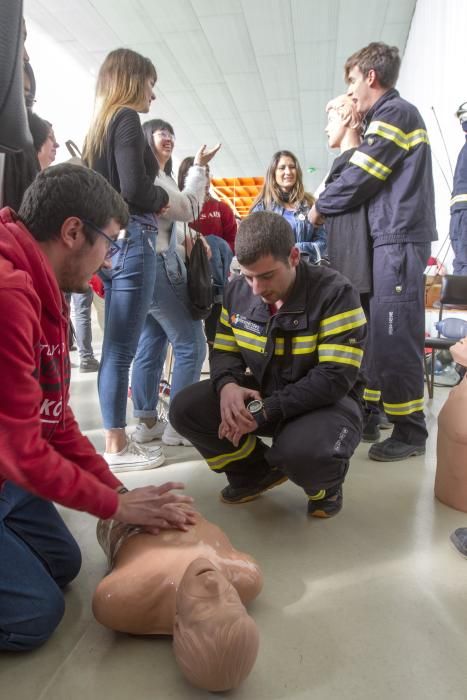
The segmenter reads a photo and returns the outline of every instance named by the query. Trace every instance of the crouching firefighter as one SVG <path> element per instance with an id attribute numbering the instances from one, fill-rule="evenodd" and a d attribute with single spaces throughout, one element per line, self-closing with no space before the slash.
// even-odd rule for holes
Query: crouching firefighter
<path id="1" fill-rule="evenodd" d="M 342 487 L 352 455 L 361 438 L 363 381 L 360 372 L 367 323 L 356 290 L 340 273 L 324 267 L 311 266 L 300 258 L 291 227 L 283 217 L 271 212 L 256 212 L 241 222 L 235 244 L 235 250 L 242 274 L 227 285 L 224 294 L 224 304 L 217 329 L 211 363 L 211 379 L 185 388 L 173 400 L 170 411 L 170 423 L 199 450 L 212 470 L 226 475 L 229 484 L 221 491 L 221 500 L 231 505 L 246 502 L 289 479 L 304 490 L 308 501 L 308 515 L 330 518 L 342 509 Z M 269 448 L 258 436 L 273 437 Z"/>

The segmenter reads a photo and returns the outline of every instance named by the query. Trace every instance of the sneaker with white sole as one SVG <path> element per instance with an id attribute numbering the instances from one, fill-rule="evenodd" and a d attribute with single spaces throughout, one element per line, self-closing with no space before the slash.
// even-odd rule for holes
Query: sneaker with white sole
<path id="1" fill-rule="evenodd" d="M 181 435 L 172 427 L 170 423 L 167 423 L 164 431 L 162 437 L 162 441 L 165 445 L 172 446 L 176 446 L 180 445 L 187 446 L 192 446 L 189 440 L 185 438 Z"/>
<path id="2" fill-rule="evenodd" d="M 162 465 L 166 459 L 160 447 L 153 447 L 147 450 L 139 446 L 132 441 L 128 441 L 127 445 L 122 451 L 115 453 L 110 453 L 104 452 L 103 456 L 112 472 L 136 471 L 156 468 Z"/>
<path id="3" fill-rule="evenodd" d="M 139 444 L 161 439 L 167 424 L 166 422 L 160 421 L 158 420 L 153 427 L 149 428 L 143 421 L 137 424 L 134 431 L 131 435 L 131 439 Z"/>

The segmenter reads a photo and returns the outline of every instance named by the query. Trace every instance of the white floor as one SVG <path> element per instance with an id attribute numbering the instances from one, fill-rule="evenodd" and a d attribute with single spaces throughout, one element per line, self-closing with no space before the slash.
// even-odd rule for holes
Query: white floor
<path id="1" fill-rule="evenodd" d="M 158 470 L 130 475 L 125 480 L 129 487 L 173 479 L 184 481 L 204 515 L 222 527 L 236 546 L 256 556 L 265 574 L 265 589 L 250 609 L 261 631 L 261 647 L 257 663 L 244 685 L 230 696 L 241 700 L 358 699 L 465 700 L 467 696 L 466 649 L 467 611 L 467 562 L 451 547 L 448 537 L 453 528 L 467 525 L 467 515 L 447 508 L 433 499 L 433 485 L 436 456 L 436 415 L 449 392 L 437 387 L 434 401 L 428 403 L 430 441 L 426 456 L 392 464 L 374 463 L 367 458 L 368 445 L 361 444 L 354 456 L 345 487 L 344 509 L 339 516 L 329 521 L 307 520 L 303 493 L 289 482 L 251 503 L 232 507 L 218 501 L 218 492 L 224 484 L 223 477 L 212 474 L 193 448 L 167 448 L 168 463 Z M 88 515 L 64 510 L 64 517 L 83 548 L 83 571 L 66 594 L 66 617 L 49 643 L 33 654 L 0 654 L 0 697 L 11 700 L 153 700 L 202 698 L 209 696 L 185 683 L 173 660 L 170 641 L 164 638 L 133 638 L 104 629 L 92 617 L 90 601 L 94 588 L 105 571 L 105 561 L 94 536 L 95 520 Z M 94 374 L 80 375 L 73 369 L 72 403 L 81 425 L 99 450 L 103 445 Z"/>

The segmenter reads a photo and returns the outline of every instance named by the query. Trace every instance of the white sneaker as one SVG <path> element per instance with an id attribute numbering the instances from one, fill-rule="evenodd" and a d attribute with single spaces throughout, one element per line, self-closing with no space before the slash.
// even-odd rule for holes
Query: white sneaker
<path id="1" fill-rule="evenodd" d="M 168 422 L 162 436 L 162 441 L 165 445 L 172 446 L 182 445 L 185 446 L 192 446 L 189 440 L 180 435 Z"/>
<path id="2" fill-rule="evenodd" d="M 145 443 L 160 439 L 166 427 L 167 423 L 162 421 L 158 420 L 152 428 L 149 428 L 143 421 L 137 424 L 134 431 L 131 435 L 131 439 L 138 443 Z"/>
<path id="3" fill-rule="evenodd" d="M 104 452 L 103 457 L 107 462 L 111 471 L 117 472 L 143 470 L 155 468 L 160 466 L 165 462 L 165 457 L 160 447 L 153 447 L 149 451 L 137 445 L 132 441 L 128 441 L 126 447 L 121 451 L 117 453 L 110 453 Z"/>

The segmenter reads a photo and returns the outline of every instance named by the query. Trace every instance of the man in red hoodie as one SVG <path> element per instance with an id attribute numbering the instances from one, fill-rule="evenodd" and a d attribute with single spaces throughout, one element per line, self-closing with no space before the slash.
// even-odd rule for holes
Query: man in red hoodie
<path id="1" fill-rule="evenodd" d="M 47 640 L 60 621 L 64 611 L 62 588 L 77 575 L 81 562 L 80 550 L 51 501 L 98 516 L 144 526 L 151 532 L 169 528 L 187 529 L 194 521 L 191 511 L 182 508 L 193 499 L 173 493 L 184 485 L 170 482 L 159 487 L 149 486 L 128 491 L 112 473 L 104 460 L 80 431 L 69 405 L 70 364 L 67 347 L 68 313 L 63 292 L 86 292 L 89 278 L 100 268 L 110 267 L 110 257 L 121 250 L 115 240 L 129 218 L 126 204 L 110 185 L 97 173 L 80 166 L 63 164 L 42 171 L 27 190 L 18 214 L 7 208 L 0 211 L 0 317 L 1 321 L 0 370 L 2 381 L 0 406 L 0 650 L 18 651 L 35 648 Z"/>

